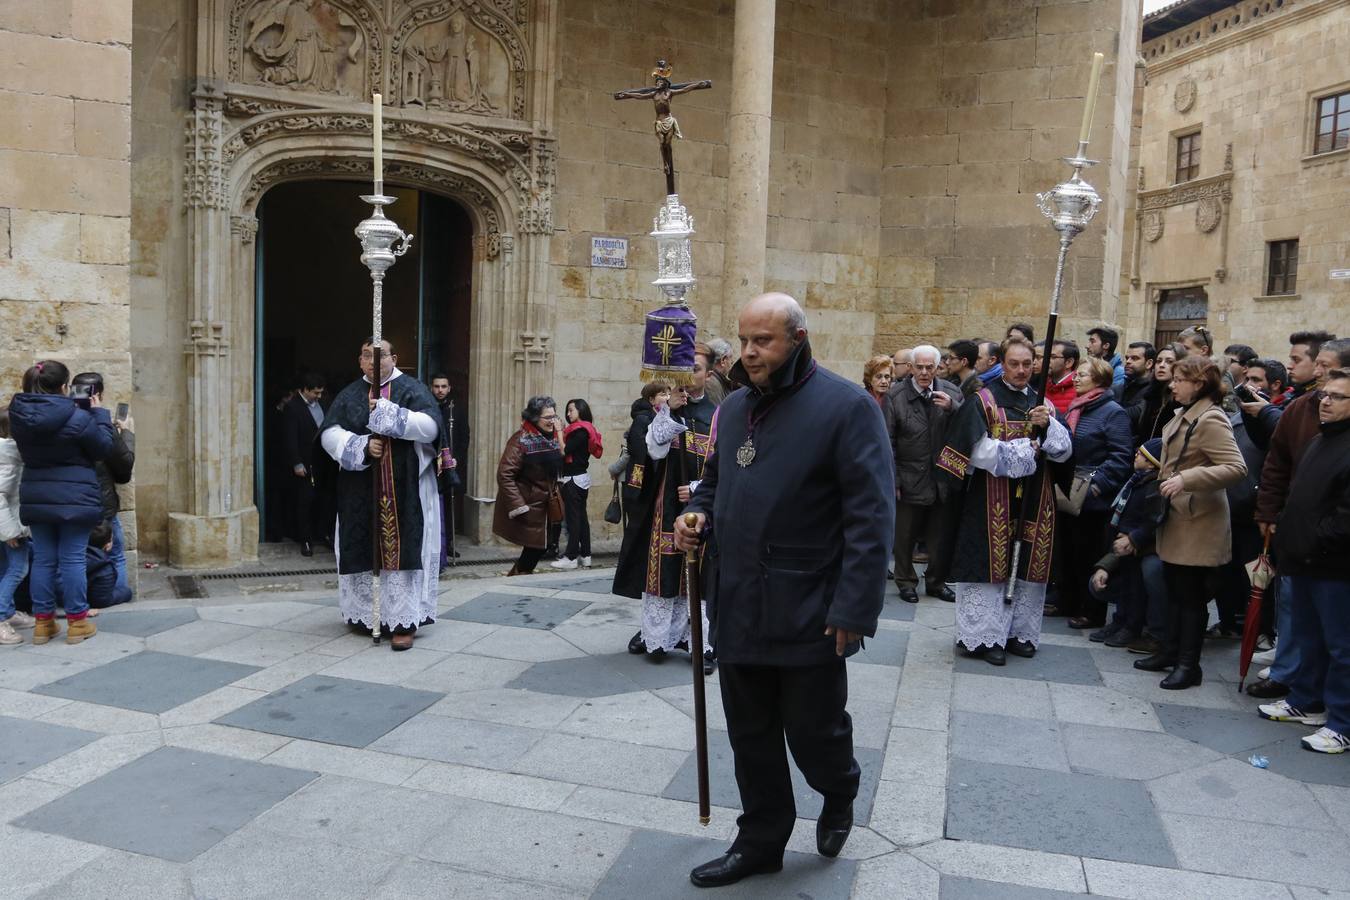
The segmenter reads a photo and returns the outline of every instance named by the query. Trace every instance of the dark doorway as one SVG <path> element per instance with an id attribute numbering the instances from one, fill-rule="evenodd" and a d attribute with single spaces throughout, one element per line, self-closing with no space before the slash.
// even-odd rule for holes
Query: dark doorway
<path id="1" fill-rule="evenodd" d="M 1180 332 L 1191 326 L 1207 324 L 1208 315 L 1208 302 L 1206 290 L 1200 286 L 1162 290 L 1160 295 L 1155 328 L 1154 344 L 1159 348 L 1176 341 Z"/>
<path id="2" fill-rule="evenodd" d="M 327 380 L 325 403 L 358 377 L 359 344 L 371 333 L 372 282 L 362 262 L 354 227 L 372 211 L 359 197 L 370 190 L 368 183 L 309 181 L 279 185 L 267 192 L 260 204 L 256 262 L 255 493 L 264 541 L 280 541 L 294 534 L 287 494 L 290 465 L 280 456 L 280 405 L 306 372 L 317 372 Z M 453 380 L 457 420 L 468 421 L 472 224 L 466 212 L 451 199 L 413 189 L 386 187 L 397 200 L 386 213 L 415 237 L 410 251 L 387 272 L 383 292 L 383 335 L 392 343 L 403 373 L 427 383 L 435 372 L 447 372 Z"/>

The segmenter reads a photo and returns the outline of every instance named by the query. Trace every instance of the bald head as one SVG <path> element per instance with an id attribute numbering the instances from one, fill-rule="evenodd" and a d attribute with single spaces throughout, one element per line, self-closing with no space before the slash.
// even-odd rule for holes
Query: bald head
<path id="1" fill-rule="evenodd" d="M 773 373 L 785 363 L 797 345 L 807 338 L 807 322 L 805 312 L 794 298 L 786 294 L 774 292 L 760 295 L 747 302 L 741 309 L 738 322 L 742 364 L 753 385 L 762 388 L 768 386 Z"/>

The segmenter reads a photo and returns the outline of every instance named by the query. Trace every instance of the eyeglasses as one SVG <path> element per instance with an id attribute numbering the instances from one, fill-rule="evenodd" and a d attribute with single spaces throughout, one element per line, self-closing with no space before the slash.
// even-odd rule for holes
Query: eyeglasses
<path id="1" fill-rule="evenodd" d="M 1350 400 L 1350 395 L 1336 394 L 1338 393 L 1323 392 L 1320 398 L 1320 402 L 1329 402 L 1338 403 Z"/>

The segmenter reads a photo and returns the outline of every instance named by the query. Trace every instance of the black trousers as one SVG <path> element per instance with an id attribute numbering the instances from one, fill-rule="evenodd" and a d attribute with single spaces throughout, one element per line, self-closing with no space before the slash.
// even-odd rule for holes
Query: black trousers
<path id="1" fill-rule="evenodd" d="M 1063 532 L 1065 556 L 1062 569 L 1064 580 L 1060 586 L 1058 607 L 1069 616 L 1082 616 L 1095 622 L 1103 622 L 1105 618 L 1105 604 L 1089 591 L 1089 583 L 1096 563 L 1108 549 L 1107 526 L 1110 516 L 1109 511 L 1085 510 L 1076 516 L 1062 513 L 1056 529 Z"/>
<path id="2" fill-rule="evenodd" d="M 925 584 L 933 589 L 941 588 L 950 574 L 951 558 L 955 537 L 953 524 L 958 506 L 950 502 L 939 502 L 932 505 L 920 505 L 897 501 L 896 508 L 895 541 L 893 551 L 895 562 L 895 581 L 901 587 L 917 588 L 918 579 L 913 563 L 913 553 L 916 541 L 922 538 L 926 544 L 929 560 L 925 573 Z"/>
<path id="3" fill-rule="evenodd" d="M 591 556 L 591 537 L 587 511 L 588 489 L 578 487 L 573 481 L 561 483 L 560 489 L 564 505 L 564 518 L 568 534 L 568 540 L 564 556 L 569 559 Z"/>
<path id="4" fill-rule="evenodd" d="M 314 529 L 315 489 L 310 475 L 298 476 L 292 472 L 290 476 L 292 482 L 295 522 L 295 538 L 299 543 L 312 543 L 314 539 Z"/>
<path id="5" fill-rule="evenodd" d="M 794 826 L 796 811 L 787 754 L 788 749 L 808 784 L 825 798 L 824 815 L 839 814 L 857 795 L 861 771 L 854 757 L 851 719 L 847 711 L 847 674 L 844 659 L 818 666 L 786 667 L 721 664 L 719 678 L 743 812 L 737 820 L 739 831 L 731 850 L 758 860 L 780 861 Z"/>

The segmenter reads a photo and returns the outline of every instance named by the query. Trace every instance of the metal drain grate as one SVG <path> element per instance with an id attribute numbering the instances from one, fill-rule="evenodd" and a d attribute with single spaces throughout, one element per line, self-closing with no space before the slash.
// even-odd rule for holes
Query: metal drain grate
<path id="1" fill-rule="evenodd" d="M 194 580 L 211 581 L 318 576 L 333 576 L 339 574 L 336 567 L 321 568 L 274 569 L 260 570 L 241 570 L 199 573 L 194 576 L 171 576 L 168 578 L 178 592 L 177 581 L 189 582 Z M 508 567 L 515 562 L 515 557 L 504 557 L 478 560 L 462 560 L 455 565 L 453 569 L 479 569 L 491 567 Z M 598 553 L 592 556 L 597 560 L 617 560 L 617 553 Z M 179 597 L 206 596 L 204 591 L 200 594 L 179 594 Z M 203 590 L 198 584 L 197 590 Z"/>

